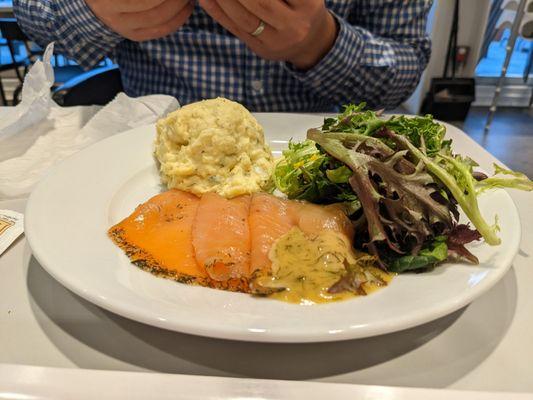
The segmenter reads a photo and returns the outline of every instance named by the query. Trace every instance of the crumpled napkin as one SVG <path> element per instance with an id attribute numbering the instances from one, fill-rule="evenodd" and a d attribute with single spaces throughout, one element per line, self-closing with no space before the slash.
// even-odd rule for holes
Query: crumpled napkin
<path id="1" fill-rule="evenodd" d="M 0 199 L 24 197 L 29 194 L 35 185 L 51 166 L 86 147 L 110 136 L 136 127 L 155 123 L 161 117 L 178 108 L 179 104 L 175 98 L 165 95 L 154 95 L 137 98 L 131 98 L 121 92 L 112 102 L 103 107 L 99 106 L 61 107 L 52 101 L 50 89 L 54 81 L 54 73 L 50 61 L 53 54 L 53 43 L 47 47 L 42 61 L 37 61 L 28 72 L 23 86 L 21 103 L 15 107 L 0 108 Z"/>

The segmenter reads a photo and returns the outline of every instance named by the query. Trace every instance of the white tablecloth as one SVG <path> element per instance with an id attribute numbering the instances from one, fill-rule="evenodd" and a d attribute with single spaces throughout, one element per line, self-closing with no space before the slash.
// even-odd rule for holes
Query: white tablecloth
<path id="1" fill-rule="evenodd" d="M 464 309 L 431 323 L 401 332 L 373 338 L 337 343 L 296 345 L 260 344 L 215 340 L 165 331 L 127 320 L 96 307 L 68 291 L 47 274 L 34 258 L 23 237 L 0 258 L 0 363 L 26 364 L 44 366 L 138 371 L 153 371 L 188 374 L 280 379 L 313 380 L 335 382 L 498 391 L 533 391 L 533 217 L 530 212 L 532 193 L 510 192 L 520 212 L 523 233 L 520 250 L 509 273 L 493 289 Z M 483 168 L 490 170 L 495 159 L 465 135 L 454 142 L 457 152 L 473 155 Z M 0 207 L 24 212 L 25 200 L 0 201 Z"/>

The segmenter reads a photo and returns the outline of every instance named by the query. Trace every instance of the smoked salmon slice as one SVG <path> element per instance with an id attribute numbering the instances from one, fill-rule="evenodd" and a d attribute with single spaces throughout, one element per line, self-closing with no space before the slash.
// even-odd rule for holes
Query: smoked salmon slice
<path id="1" fill-rule="evenodd" d="M 251 197 L 247 195 L 231 199 L 227 199 L 215 193 L 207 193 L 202 196 L 198 208 L 192 231 L 192 242 L 198 264 L 206 270 L 210 278 L 216 281 L 227 281 L 233 279 L 249 278 L 250 272 L 250 233 L 248 221 Z"/>
<path id="2" fill-rule="evenodd" d="M 192 226 L 201 200 L 194 195 L 177 190 L 170 190 L 152 197 L 149 201 L 138 206 L 132 214 L 109 230 L 109 235 L 116 244 L 124 250 L 132 262 L 138 266 L 151 272 L 169 277 L 182 282 L 192 283 L 197 279 L 202 279 L 207 277 L 205 269 L 197 263 L 192 242 Z"/>
<path id="3" fill-rule="evenodd" d="M 251 273 L 258 271 L 268 271 L 271 266 L 271 262 L 269 258 L 269 252 L 272 246 L 277 239 L 289 231 L 296 224 L 289 212 L 288 201 L 280 199 L 274 196 L 265 193 L 253 194 L 250 210 L 249 220 L 251 239 Z"/>
<path id="4" fill-rule="evenodd" d="M 354 228 L 346 213 L 341 205 L 334 204 L 325 206 L 302 202 L 295 201 L 290 203 L 289 210 L 290 214 L 298 226 L 305 234 L 310 235 L 317 234 L 324 230 L 332 230 L 344 234 L 351 242 L 354 234 Z"/>
<path id="5" fill-rule="evenodd" d="M 250 292 L 250 282 L 256 272 L 269 274 L 271 267 L 269 253 L 276 240 L 297 226 L 307 235 L 315 235 L 324 230 L 332 230 L 345 234 L 351 242 L 354 233 L 352 225 L 341 206 L 321 206 L 304 202 L 281 199 L 269 194 L 263 193 L 227 199 L 215 193 L 208 193 L 199 198 L 192 194 L 174 189 L 155 196 L 135 209 L 131 215 L 109 229 L 108 233 L 111 238 L 127 255 L 134 264 L 157 275 L 182 282 L 233 291 Z"/>

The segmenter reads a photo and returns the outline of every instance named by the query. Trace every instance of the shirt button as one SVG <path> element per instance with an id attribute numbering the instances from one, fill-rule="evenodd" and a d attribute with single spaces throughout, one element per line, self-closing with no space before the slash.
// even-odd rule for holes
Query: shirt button
<path id="1" fill-rule="evenodd" d="M 263 89 L 263 85 L 262 81 L 258 80 L 253 80 L 251 85 L 253 90 L 257 92 L 261 92 Z"/>

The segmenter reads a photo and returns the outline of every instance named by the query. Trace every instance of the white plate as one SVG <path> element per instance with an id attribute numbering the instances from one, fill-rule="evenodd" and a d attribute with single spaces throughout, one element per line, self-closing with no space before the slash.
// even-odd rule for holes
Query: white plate
<path id="1" fill-rule="evenodd" d="M 481 210 L 490 222 L 498 212 L 501 231 L 502 244 L 494 248 L 481 243 L 471 247 L 480 260 L 480 265 L 446 264 L 429 273 L 397 276 L 388 287 L 371 295 L 333 304 L 301 306 L 206 288 L 190 286 L 155 277 L 133 266 L 123 252 L 113 244 L 106 234 L 108 228 L 131 213 L 136 206 L 161 190 L 158 175 L 151 156 L 154 127 L 143 127 L 105 140 L 75 155 L 55 168 L 41 181 L 29 199 L 26 212 L 26 234 L 35 256 L 45 269 L 62 284 L 80 296 L 106 309 L 129 318 L 166 329 L 205 336 L 250 341 L 275 342 L 298 342 L 331 341 L 364 337 L 396 331 L 427 322 L 463 307 L 494 285 L 507 271 L 518 248 L 520 233 L 519 218 L 515 207 L 507 192 L 500 190 L 487 194 L 480 199 Z M 258 118 L 264 127 L 267 137 L 275 151 L 283 149 L 291 136 L 298 140 L 303 138 L 308 127 L 320 126 L 323 119 L 317 116 L 289 114 L 259 114 Z M 462 134 L 457 129 L 448 127 L 451 136 Z"/>

